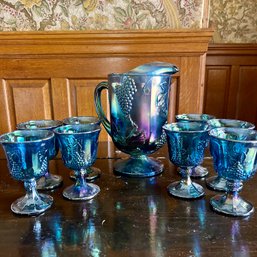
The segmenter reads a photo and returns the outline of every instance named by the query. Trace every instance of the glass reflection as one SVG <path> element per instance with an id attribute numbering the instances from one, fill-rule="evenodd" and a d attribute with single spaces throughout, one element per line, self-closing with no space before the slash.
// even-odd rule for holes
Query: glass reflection
<path id="1" fill-rule="evenodd" d="M 232 222 L 231 231 L 231 239 L 232 249 L 236 249 L 233 253 L 233 255 L 231 256 L 238 257 L 250 257 L 249 248 L 247 244 L 247 241 L 241 239 L 245 238 L 241 235 L 240 228 L 240 222 L 239 220 L 235 220 Z"/>
<path id="2" fill-rule="evenodd" d="M 89 256 L 98 257 L 102 254 L 101 231 L 101 223 L 97 218 L 97 203 L 93 201 L 88 203 L 76 205 L 67 211 L 72 210 L 72 213 L 65 213 L 66 210 L 63 210 L 64 213 L 55 213 L 50 217 L 41 216 L 31 220 L 28 231 L 22 236 L 21 245 L 31 245 L 31 252 L 37 256 L 45 257 L 62 256 L 63 250 L 68 253 L 70 252 L 70 256 L 74 256 L 73 253 L 81 253 L 81 256 Z"/>
<path id="3" fill-rule="evenodd" d="M 118 193 L 121 197 L 116 201 L 114 200 L 112 204 L 114 212 L 107 213 L 106 219 L 109 222 L 104 224 L 109 226 L 107 230 L 111 233 L 108 241 L 113 252 L 118 255 L 121 251 L 125 251 L 130 250 L 136 253 L 138 251 L 146 253 L 148 257 L 163 256 L 164 249 L 163 244 L 165 236 L 167 224 L 166 223 L 167 219 L 162 216 L 162 214 L 160 219 L 158 214 L 165 211 L 166 204 L 165 199 L 162 195 L 163 188 L 159 187 L 158 178 L 154 177 L 150 178 L 145 178 L 140 180 L 133 178 L 127 178 L 121 177 L 120 181 L 124 182 L 119 189 Z M 108 204 L 111 204 L 112 199 L 109 199 Z M 135 215 L 135 210 L 141 210 L 137 211 L 137 215 Z M 138 238 L 142 238 L 142 240 L 138 240 Z M 103 207 L 105 203 L 103 202 L 102 209 Z"/>

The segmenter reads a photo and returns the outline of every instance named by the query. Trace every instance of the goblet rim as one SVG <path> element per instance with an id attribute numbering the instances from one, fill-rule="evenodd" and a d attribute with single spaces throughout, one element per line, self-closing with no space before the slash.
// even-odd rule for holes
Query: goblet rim
<path id="1" fill-rule="evenodd" d="M 49 130 L 43 130 L 37 129 L 33 130 L 27 129 L 23 129 L 25 130 L 16 130 L 11 132 L 5 133 L 0 136 L 0 143 L 3 144 L 27 144 L 36 143 L 44 141 L 48 141 L 50 139 L 54 138 L 55 135 L 54 135 L 53 131 Z M 42 133 L 46 135 L 45 136 L 39 139 L 27 141 L 20 142 L 16 142 L 10 141 L 6 139 L 4 139 L 4 137 L 14 135 L 15 133 L 19 133 L 24 134 L 21 136 L 25 136 L 27 134 L 31 135 L 31 132 L 38 134 Z"/>
<path id="2" fill-rule="evenodd" d="M 75 135 L 84 134 L 88 134 L 100 131 L 101 129 L 100 125 L 94 124 L 76 124 L 71 125 L 64 125 L 60 126 L 53 130 L 54 132 L 55 133 L 59 135 Z M 95 125 L 96 128 L 91 130 L 85 131 L 80 131 L 76 132 L 72 131 L 72 133 L 67 130 L 70 128 L 81 128 L 85 127 L 85 128 L 89 126 L 90 125 Z M 68 129 L 65 131 L 63 131 L 63 129 Z M 58 131 L 61 129 L 62 129 L 62 131 Z"/>
<path id="3" fill-rule="evenodd" d="M 207 120 L 207 124 L 213 128 L 220 128 L 222 127 L 235 128 L 250 129 L 254 129 L 255 127 L 256 126 L 252 123 L 247 121 L 235 119 L 231 119 L 219 118 L 215 118 L 213 119 Z M 229 121 L 233 122 L 242 123 L 249 125 L 249 127 L 244 127 L 230 126 L 226 126 L 226 125 L 218 127 L 212 125 L 211 123 L 216 121 L 225 122 L 231 122 Z"/>
<path id="4" fill-rule="evenodd" d="M 209 130 L 209 132 L 208 132 L 210 137 L 217 138 L 217 139 L 226 141 L 239 143 L 248 144 L 257 144 L 257 130 L 248 129 L 240 128 L 222 127 L 218 128 L 214 128 Z M 216 135 L 212 134 L 217 132 L 215 131 L 223 131 L 232 132 L 232 131 L 245 133 L 249 132 L 250 133 L 256 134 L 256 140 L 244 140 L 230 139 L 221 137 L 221 136 Z"/>
<path id="5" fill-rule="evenodd" d="M 62 125 L 64 123 L 60 120 L 46 119 L 39 119 L 37 120 L 30 120 L 23 122 L 17 124 L 16 128 L 19 130 L 50 130 Z M 36 123 L 32 125 L 34 125 L 38 123 L 41 122 L 51 123 L 47 126 L 39 127 L 25 127 L 31 124 L 28 123 Z"/>
<path id="6" fill-rule="evenodd" d="M 198 122 L 207 122 L 209 120 L 217 118 L 214 115 L 202 113 L 203 114 L 193 113 L 181 113 L 183 114 L 179 114 L 175 115 L 176 120 L 181 121 Z M 188 115 L 194 115 L 196 117 L 198 116 L 199 117 L 204 115 L 209 118 L 208 119 L 204 119 L 194 118 L 196 119 L 192 118 L 192 119 L 182 117 L 182 116 L 186 116 Z"/>
<path id="7" fill-rule="evenodd" d="M 87 124 L 96 124 L 100 125 L 101 121 L 99 118 L 100 117 L 94 116 L 85 116 L 82 115 L 78 116 L 71 116 L 64 119 L 62 121 L 64 125 L 72 125 Z M 77 124 L 69 122 L 70 121 L 72 120 L 70 119 L 78 119 L 79 122 L 80 122 L 79 119 L 85 119 L 83 118 L 87 119 L 88 118 L 93 120 L 91 122 L 90 119 L 88 123 L 85 123 L 77 123 Z"/>
<path id="8" fill-rule="evenodd" d="M 169 78 L 173 75 L 171 74 L 166 73 L 160 74 L 153 74 L 149 73 L 149 75 L 146 71 L 143 75 L 143 73 L 130 72 L 126 72 L 128 73 L 112 73 L 108 74 L 108 78 L 111 77 L 115 77 L 115 76 L 119 77 L 124 76 L 122 77 L 126 76 L 130 76 L 137 77 L 135 76 L 142 77 L 142 75 L 152 77 L 165 77 Z"/>
<path id="9" fill-rule="evenodd" d="M 206 124 L 201 123 L 197 122 L 191 122 L 187 124 L 189 125 L 190 123 L 190 126 L 194 125 L 205 126 L 205 129 L 195 130 L 181 130 L 177 131 L 175 130 L 171 130 L 169 127 L 173 125 L 179 125 L 177 124 L 185 125 L 185 122 L 179 121 L 181 122 L 177 122 L 167 123 L 162 127 L 165 131 L 175 133 L 197 133 L 208 132 L 211 128 Z"/>

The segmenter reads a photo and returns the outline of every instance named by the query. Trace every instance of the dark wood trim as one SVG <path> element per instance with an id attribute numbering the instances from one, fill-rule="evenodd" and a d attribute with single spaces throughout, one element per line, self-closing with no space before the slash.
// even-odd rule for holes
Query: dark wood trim
<path id="1" fill-rule="evenodd" d="M 234 55 L 232 56 L 239 55 L 248 55 L 252 56 L 253 55 L 257 55 L 257 44 L 209 44 L 208 49 L 207 56 L 214 56 L 212 55 L 219 56 L 229 56 Z"/>

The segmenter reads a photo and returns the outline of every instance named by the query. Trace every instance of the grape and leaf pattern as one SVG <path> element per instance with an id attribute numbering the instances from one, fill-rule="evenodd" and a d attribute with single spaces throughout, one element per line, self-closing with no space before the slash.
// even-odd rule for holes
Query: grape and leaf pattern
<path id="1" fill-rule="evenodd" d="M 147 138 L 144 131 L 139 129 L 138 125 L 133 120 L 131 116 L 131 112 L 133 108 L 133 102 L 135 98 L 136 93 L 138 92 L 137 88 L 136 83 L 132 77 L 128 75 L 123 75 L 121 83 L 117 83 L 113 84 L 114 92 L 117 99 L 117 102 L 122 114 L 117 117 L 114 115 L 113 119 L 112 128 L 113 136 L 115 137 L 115 141 L 118 141 L 121 145 L 130 144 L 137 144 L 143 146 L 146 142 Z M 168 104 L 168 88 L 167 81 L 162 81 L 158 86 L 158 91 L 160 91 L 157 96 L 155 104 L 156 110 L 163 120 L 167 120 Z M 151 95 L 153 83 L 153 78 L 149 78 L 145 83 L 142 83 L 142 89 L 140 89 L 142 96 L 150 97 Z M 163 130 L 162 133 L 155 142 L 154 142 L 157 148 L 161 147 L 166 141 L 166 136 Z M 124 124 L 122 126 L 116 126 L 116 124 Z M 126 130 L 122 134 L 121 130 Z M 121 134 L 126 136 L 118 136 Z M 147 115 L 147 113 L 144 114 Z"/>
<path id="2" fill-rule="evenodd" d="M 31 159 L 27 160 L 26 161 L 26 156 L 25 149 L 19 149 L 21 148 L 7 150 L 6 153 L 8 161 L 9 168 L 13 177 L 19 180 L 38 178 L 42 176 L 47 172 L 48 168 L 48 149 L 45 148 L 47 147 L 41 146 L 40 150 L 36 151 L 36 153 L 32 154 Z"/>

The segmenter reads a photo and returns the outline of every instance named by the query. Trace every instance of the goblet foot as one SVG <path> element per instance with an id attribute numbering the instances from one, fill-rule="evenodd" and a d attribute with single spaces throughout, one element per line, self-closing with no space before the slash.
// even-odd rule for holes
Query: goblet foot
<path id="1" fill-rule="evenodd" d="M 230 196 L 232 195 L 226 194 L 222 194 L 224 195 L 219 195 L 215 196 L 210 199 L 210 203 L 213 209 L 218 212 L 232 216 L 239 216 L 243 217 L 248 216 L 254 211 L 254 209 L 253 205 L 249 202 L 244 200 L 240 197 L 239 196 L 235 197 Z"/>
<path id="2" fill-rule="evenodd" d="M 44 194 L 37 194 L 36 196 L 32 198 L 27 196 L 27 195 L 18 199 L 14 202 L 11 205 L 11 209 L 14 213 L 24 215 L 28 215 L 32 216 L 34 215 L 38 215 L 50 208 L 53 202 L 53 198 L 51 196 Z"/>
<path id="3" fill-rule="evenodd" d="M 35 187 L 39 190 L 50 190 L 59 187 L 62 183 L 63 180 L 61 176 L 57 175 L 52 175 L 54 174 L 46 173 L 48 174 L 42 177 L 37 181 L 37 186 Z"/>
<path id="4" fill-rule="evenodd" d="M 91 181 L 96 179 L 100 177 L 101 173 L 101 170 L 95 167 L 92 167 L 87 169 L 86 181 Z M 76 178 L 75 173 L 76 172 L 72 171 L 70 173 L 70 178 L 75 180 Z"/>
<path id="5" fill-rule="evenodd" d="M 211 189 L 215 191 L 227 191 L 226 183 L 226 179 L 223 178 L 219 176 L 213 176 L 207 179 L 206 180 L 206 185 Z"/>
<path id="6" fill-rule="evenodd" d="M 114 165 L 114 172 L 118 174 L 130 177 L 142 177 L 140 178 L 146 177 L 150 177 L 158 175 L 163 172 L 163 165 L 161 162 L 150 157 L 145 156 L 141 156 L 137 158 L 130 158 L 116 161 Z"/>
<path id="7" fill-rule="evenodd" d="M 215 191 L 219 191 L 224 192 L 228 191 L 226 183 L 227 183 L 227 181 L 226 179 L 219 176 L 213 176 L 211 177 L 207 179 L 206 178 L 206 183 L 207 187 Z M 238 187 L 238 191 L 242 190 L 243 186 L 243 184 L 242 184 Z"/>
<path id="8" fill-rule="evenodd" d="M 208 175 L 209 172 L 208 172 L 207 168 L 204 167 L 199 165 L 199 166 L 194 167 L 196 168 L 192 168 L 190 177 L 193 178 L 202 178 Z M 179 172 L 181 172 L 180 169 L 179 167 Z"/>
<path id="9" fill-rule="evenodd" d="M 87 183 L 85 186 L 81 186 L 75 185 L 70 186 L 65 189 L 64 188 L 63 195 L 64 197 L 70 200 L 89 200 L 96 196 L 100 191 L 100 188 L 96 185 L 91 183 Z"/>
<path id="10" fill-rule="evenodd" d="M 202 186 L 196 183 L 192 182 L 189 185 L 181 181 L 177 181 L 170 184 L 167 189 L 170 194 L 177 197 L 187 199 L 193 199 L 198 198 L 204 195 L 204 190 Z"/>

